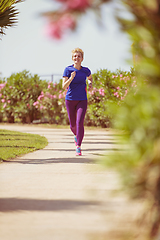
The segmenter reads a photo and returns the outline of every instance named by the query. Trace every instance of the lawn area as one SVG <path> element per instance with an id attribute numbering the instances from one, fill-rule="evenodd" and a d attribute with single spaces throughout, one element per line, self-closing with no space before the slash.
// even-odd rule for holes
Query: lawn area
<path id="1" fill-rule="evenodd" d="M 39 149 L 43 149 L 48 143 L 47 139 L 45 137 L 35 134 L 22 133 L 20 132 L 5 130 L 0 129 L 0 160 L 9 160 L 21 155 L 31 152 L 32 152 Z"/>

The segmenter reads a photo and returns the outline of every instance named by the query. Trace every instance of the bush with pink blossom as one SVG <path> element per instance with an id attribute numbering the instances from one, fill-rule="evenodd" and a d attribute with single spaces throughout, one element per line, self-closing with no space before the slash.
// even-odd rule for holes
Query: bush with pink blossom
<path id="1" fill-rule="evenodd" d="M 33 104 L 34 107 L 40 111 L 42 115 L 45 120 L 52 124 L 62 124 L 66 123 L 67 115 L 66 116 L 65 101 L 65 91 L 62 90 L 62 80 L 58 83 L 49 82 L 47 88 L 43 90 L 36 100 Z"/>
<path id="2" fill-rule="evenodd" d="M 1 123 L 3 119 L 3 115 L 2 111 L 4 104 L 4 99 L 2 98 L 1 100 L 2 94 L 1 92 L 2 90 L 5 86 L 5 81 L 4 83 L 1 79 L 0 81 L 0 100 L 1 98 L 0 105 L 0 121 Z"/>
<path id="3" fill-rule="evenodd" d="M 42 80 L 36 75 L 32 76 L 28 71 L 24 71 L 12 75 L 4 81 L 0 83 L 0 100 L 1 116 L 3 113 L 3 119 L 9 122 L 19 121 L 23 123 L 30 123 L 37 119 L 40 122 L 46 122 L 57 124 L 69 124 L 65 103 L 65 96 L 66 92 L 62 88 L 62 79 L 57 83 L 49 82 Z M 111 127 L 113 112 L 110 108 L 110 103 L 116 103 L 116 106 L 121 105 L 130 90 L 136 89 L 136 79 L 132 70 L 129 72 L 125 72 L 118 70 L 116 72 L 112 72 L 106 69 L 102 69 L 93 74 L 93 89 L 88 92 L 88 108 L 85 119 L 85 125 L 90 126 Z"/>
<path id="4" fill-rule="evenodd" d="M 13 74 L 2 83 L 0 89 L 0 101 L 2 105 L 1 110 L 2 115 L 3 113 L 3 119 L 7 121 L 7 122 L 14 123 L 16 118 L 20 121 L 24 123 L 30 123 L 35 119 L 39 118 L 41 113 L 32 105 L 40 94 L 43 88 L 44 89 L 47 82 L 40 80 L 40 78 L 36 75 L 32 76 L 28 71 L 24 71 L 22 72 Z"/>
<path id="5" fill-rule="evenodd" d="M 132 68 L 130 72 L 118 70 L 116 72 L 112 72 L 106 69 L 100 70 L 96 72 L 98 73 L 93 74 L 93 89 L 89 92 L 88 93 L 88 110 L 86 116 L 85 121 L 87 125 L 91 125 L 105 127 L 109 127 L 111 126 L 112 118 L 112 112 L 110 109 L 110 104 L 112 103 L 116 103 L 116 105 L 120 105 L 130 91 L 135 89 L 136 85 L 136 78 L 133 70 Z"/>
<path id="6" fill-rule="evenodd" d="M 66 34 L 66 33 L 70 33 L 74 31 L 78 26 L 78 22 L 81 16 L 90 9 L 91 9 L 99 16 L 100 6 L 106 2 L 108 2 L 111 0 L 61 0 L 56 0 L 56 3 L 57 1 L 59 6 L 56 11 L 55 9 L 48 12 L 46 12 L 42 13 L 42 17 L 43 15 L 47 20 L 47 25 L 45 31 L 46 34 L 53 39 L 57 39 L 59 40 L 63 38 Z"/>

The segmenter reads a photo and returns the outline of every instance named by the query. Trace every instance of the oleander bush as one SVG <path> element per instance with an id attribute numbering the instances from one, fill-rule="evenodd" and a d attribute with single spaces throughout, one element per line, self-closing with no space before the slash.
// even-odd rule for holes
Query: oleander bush
<path id="1" fill-rule="evenodd" d="M 64 124 L 69 123 L 66 121 L 67 117 L 67 113 L 65 107 L 65 92 L 66 91 L 62 90 L 62 80 L 60 80 L 59 83 L 55 83 L 51 82 L 48 83 L 47 88 L 44 89 L 33 104 L 41 113 L 46 120 L 51 124 Z"/>
<path id="2" fill-rule="evenodd" d="M 41 113 L 33 104 L 37 99 L 43 89 L 47 86 L 47 82 L 45 81 L 40 80 L 39 76 L 37 75 L 32 76 L 29 72 L 25 70 L 25 71 L 19 73 L 13 74 L 8 78 L 4 80 L 0 87 L 0 94 L 1 104 L 3 104 L 1 107 L 1 112 L 3 115 L 3 119 L 7 119 L 5 120 L 10 123 L 14 123 L 15 119 L 19 119 L 22 123 L 30 123 L 35 119 L 37 119 L 41 117 Z"/>
<path id="3" fill-rule="evenodd" d="M 130 72 L 126 72 L 119 70 L 115 72 L 108 71 L 107 69 L 102 69 L 93 74 L 93 89 L 89 92 L 88 93 L 88 110 L 86 116 L 86 125 L 91 125 L 103 127 L 111 127 L 112 123 L 112 115 L 113 117 L 112 110 L 111 112 L 109 106 L 111 103 L 115 103 L 118 107 L 124 100 L 127 95 L 131 90 L 132 89 L 136 89 L 137 86 L 135 74 L 133 69 L 132 68 Z"/>
<path id="4" fill-rule="evenodd" d="M 3 105 L 2 101 L 0 101 L 0 122 L 4 121 L 3 120 L 3 115 L 2 111 Z M 3 82 L 0 78 L 0 92 L 1 92 L 1 88 L 2 89 L 4 85 L 3 86 Z M 1 93 L 0 94 L 1 97 Z"/>
<path id="5" fill-rule="evenodd" d="M 135 93 L 128 94 L 119 108 L 116 106 L 113 107 L 114 120 L 112 121 L 114 128 L 117 128 L 124 133 L 124 136 L 121 147 L 125 151 L 113 152 L 110 156 L 106 156 L 104 161 L 106 165 L 118 170 L 122 177 L 123 185 L 131 197 L 142 198 L 146 204 L 145 205 L 144 214 L 141 218 L 141 231 L 139 239 L 143 238 L 143 230 L 144 228 L 147 235 L 145 239 L 152 240 L 158 240 L 160 236 L 160 93 L 160 13 L 160 1 L 130 0 L 122 0 L 132 17 L 126 18 L 125 14 L 120 13 L 117 17 L 122 29 L 128 33 L 129 37 L 133 43 L 132 48 L 134 62 L 138 85 L 137 90 Z"/>
<path id="6" fill-rule="evenodd" d="M 65 99 L 66 91 L 62 89 L 62 78 L 58 83 L 48 82 L 44 80 L 40 80 L 40 76 L 36 75 L 32 76 L 27 70 L 16 74 L 12 74 L 9 78 L 2 80 L 0 86 L 0 105 L 1 111 L 0 120 L 6 121 L 10 123 L 13 123 L 18 121 L 24 123 L 30 123 L 37 120 L 37 122 L 48 122 L 52 124 L 69 124 L 65 103 Z M 93 89 L 87 93 L 88 95 L 88 108 L 85 120 L 85 125 L 89 126 L 110 127 L 112 124 L 112 116 L 113 114 L 109 106 L 112 103 L 116 103 L 117 107 L 123 102 L 125 98 L 131 90 L 136 89 L 137 84 L 133 68 L 129 73 L 119 70 L 112 72 L 106 69 L 102 69 L 93 74 Z"/>

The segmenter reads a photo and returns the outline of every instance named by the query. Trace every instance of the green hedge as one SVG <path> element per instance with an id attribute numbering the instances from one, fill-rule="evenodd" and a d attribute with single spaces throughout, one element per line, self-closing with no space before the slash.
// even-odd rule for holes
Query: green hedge
<path id="1" fill-rule="evenodd" d="M 32 76 L 27 70 L 19 73 L 13 74 L 8 78 L 1 81 L 0 88 L 0 121 L 6 121 L 11 123 L 16 122 L 28 123 L 35 122 L 47 122 L 57 124 L 69 124 L 65 103 L 65 96 L 66 92 L 62 88 L 62 79 L 57 83 L 49 82 L 39 79 L 41 78 L 37 75 Z M 136 87 L 136 80 L 133 69 L 129 72 L 118 70 L 116 72 L 112 72 L 106 69 L 102 69 L 93 74 L 93 89 L 87 93 L 88 95 L 88 109 L 85 120 L 85 125 L 90 126 L 110 127 L 112 122 L 112 113 L 109 107 L 110 103 L 115 103 L 118 105 L 124 100 L 128 93 L 132 89 Z"/>
<path id="2" fill-rule="evenodd" d="M 1 106 L 0 104 L 1 110 L 1 114 L 3 114 L 3 120 L 7 119 L 5 120 L 10 123 L 16 122 L 14 121 L 18 119 L 23 123 L 31 123 L 33 120 L 38 119 L 41 117 L 41 112 L 37 110 L 33 104 L 37 99 L 43 89 L 47 87 L 47 82 L 39 79 L 41 78 L 37 75 L 32 76 L 28 71 L 24 71 L 19 73 L 13 74 L 2 83 L 1 82 L 0 90 Z"/>

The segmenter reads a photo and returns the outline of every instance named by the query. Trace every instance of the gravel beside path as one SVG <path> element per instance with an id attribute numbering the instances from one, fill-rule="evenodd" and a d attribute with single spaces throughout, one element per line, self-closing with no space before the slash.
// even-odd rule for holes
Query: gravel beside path
<path id="1" fill-rule="evenodd" d="M 116 191 L 120 188 L 118 176 L 115 172 L 105 169 L 97 162 L 106 151 L 110 152 L 116 145 L 113 132 L 102 130 L 86 130 L 82 147 L 83 155 L 76 157 L 73 137 L 69 129 L 51 129 L 28 125 L 5 125 L 1 124 L 0 128 L 43 135 L 48 139 L 49 144 L 42 150 L 36 151 L 17 158 L 11 161 L 0 164 L 0 240 L 104 240 L 125 239 L 120 237 L 125 235 L 124 231 L 131 232 L 134 227 L 134 221 L 137 217 L 141 207 L 141 203 L 129 201 L 125 195 Z"/>

